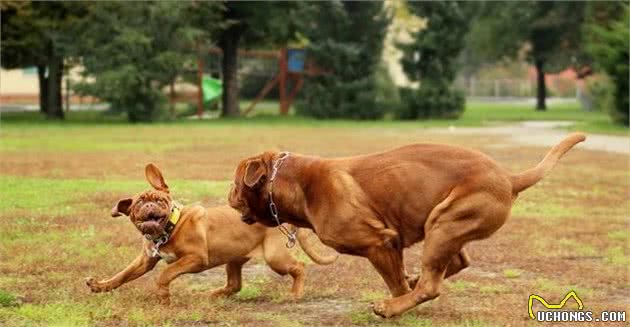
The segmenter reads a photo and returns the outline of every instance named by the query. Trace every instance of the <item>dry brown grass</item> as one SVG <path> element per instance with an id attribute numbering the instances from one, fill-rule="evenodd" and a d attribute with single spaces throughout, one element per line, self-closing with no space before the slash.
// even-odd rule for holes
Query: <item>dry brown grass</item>
<path id="1" fill-rule="evenodd" d="M 0 189 L 3 200 L 0 211 L 0 291 L 19 297 L 20 306 L 0 306 L 0 325 L 200 325 L 204 324 L 270 326 L 327 325 L 506 326 L 533 325 L 527 315 L 527 298 L 533 292 L 555 302 L 574 288 L 584 301 L 585 310 L 627 310 L 630 303 L 628 212 L 630 195 L 628 156 L 576 149 L 570 152 L 543 183 L 522 194 L 507 225 L 489 239 L 467 245 L 473 266 L 445 283 L 443 295 L 397 319 L 383 320 L 372 315 L 368 303 L 387 294 L 384 283 L 365 259 L 345 256 L 332 266 L 308 265 L 306 299 L 295 303 L 288 296 L 290 279 L 277 277 L 260 261 L 248 264 L 244 274 L 245 287 L 239 296 L 226 300 L 212 300 L 206 292 L 223 284 L 225 276 L 222 268 L 180 278 L 172 284 L 173 304 L 167 308 L 159 306 L 152 293 L 155 271 L 109 294 L 91 294 L 82 282 L 85 276 L 106 277 L 118 271 L 139 252 L 140 237 L 125 219 L 111 219 L 107 214 L 115 199 L 141 190 L 143 166 L 149 161 L 160 165 L 176 195 L 188 203 L 198 201 L 205 205 L 225 204 L 225 192 L 237 160 L 270 148 L 327 156 L 342 156 L 378 151 L 413 142 L 439 142 L 466 146 L 484 151 L 514 171 L 535 165 L 547 149 L 532 147 L 523 148 L 493 136 L 466 137 L 428 134 L 421 129 L 386 127 L 351 128 L 341 127 L 299 127 L 283 126 L 247 128 L 243 126 L 207 128 L 179 126 L 133 127 L 50 129 L 5 128 L 0 146 Z M 416 245 L 405 252 L 409 272 L 418 272 L 422 246 Z"/>

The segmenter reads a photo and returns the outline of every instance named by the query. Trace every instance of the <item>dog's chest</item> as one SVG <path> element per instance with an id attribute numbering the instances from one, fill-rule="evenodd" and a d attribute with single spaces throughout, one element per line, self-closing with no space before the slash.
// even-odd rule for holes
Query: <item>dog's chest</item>
<path id="1" fill-rule="evenodd" d="M 174 253 L 162 250 L 160 250 L 159 253 L 160 257 L 167 263 L 169 264 L 177 260 L 178 259 L 176 255 Z"/>
<path id="2" fill-rule="evenodd" d="M 163 249 L 158 249 L 158 256 L 167 263 L 169 264 L 177 260 L 179 258 L 173 252 Z M 149 256 L 153 256 L 154 251 L 152 247 L 146 247 L 145 250 Z"/>

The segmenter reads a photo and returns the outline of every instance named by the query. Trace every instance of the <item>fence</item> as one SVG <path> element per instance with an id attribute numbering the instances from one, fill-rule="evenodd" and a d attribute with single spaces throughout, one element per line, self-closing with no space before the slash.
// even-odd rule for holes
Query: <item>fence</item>
<path id="1" fill-rule="evenodd" d="M 532 97 L 536 95 L 536 83 L 527 79 L 480 79 L 472 78 L 466 79 L 460 78 L 455 81 L 455 86 L 465 92 L 466 96 L 471 97 Z M 555 78 L 546 80 L 547 92 L 548 96 L 569 97 L 575 97 L 578 91 L 575 80 L 567 79 Z"/>

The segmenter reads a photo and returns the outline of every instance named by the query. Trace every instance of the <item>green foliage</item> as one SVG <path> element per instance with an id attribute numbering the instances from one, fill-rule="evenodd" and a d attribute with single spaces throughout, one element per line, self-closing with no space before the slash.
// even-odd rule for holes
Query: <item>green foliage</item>
<path id="1" fill-rule="evenodd" d="M 458 118 L 463 111 L 465 99 L 463 93 L 451 87 L 458 69 L 456 62 L 457 57 L 464 47 L 465 41 L 465 36 L 468 31 L 470 6 L 460 2 L 414 2 L 409 4 L 411 10 L 417 15 L 428 19 L 428 26 L 414 35 L 414 42 L 406 45 L 401 45 L 404 55 L 402 62 L 404 70 L 410 78 L 420 81 L 420 86 L 417 90 L 413 89 L 406 89 L 401 92 L 402 104 L 395 113 L 398 119 Z"/>
<path id="2" fill-rule="evenodd" d="M 615 87 L 610 79 L 604 75 L 593 78 L 586 79 L 586 83 L 589 95 L 592 102 L 591 108 L 602 111 L 609 112 L 614 109 L 614 99 Z"/>
<path id="3" fill-rule="evenodd" d="M 396 108 L 395 114 L 397 118 L 407 120 L 438 118 L 457 118 L 464 112 L 465 97 L 463 93 L 459 90 L 447 87 L 434 87 L 427 84 L 422 85 L 418 90 L 410 89 L 402 89 L 401 94 L 402 104 Z"/>
<path id="4" fill-rule="evenodd" d="M 585 2 L 531 1 L 506 1 L 502 2 L 488 2 L 481 8 L 479 17 L 475 21 L 471 30 L 471 34 L 468 38 L 468 46 L 473 58 L 484 57 L 485 61 L 499 60 L 505 57 L 526 59 L 536 67 L 538 76 L 537 95 L 537 109 L 545 110 L 546 89 L 543 75 L 547 72 L 559 71 L 571 67 L 578 67 L 584 65 L 585 58 L 582 43 L 582 35 L 579 31 L 584 19 Z"/>
<path id="5" fill-rule="evenodd" d="M 629 67 L 630 31 L 629 33 L 630 7 L 628 4 L 623 4 L 621 10 L 623 10 L 623 15 L 613 20 L 606 26 L 600 23 L 594 22 L 587 26 L 588 43 L 587 48 L 590 54 L 592 55 L 597 66 L 608 74 L 614 85 L 614 109 L 610 111 L 611 117 L 616 121 L 627 126 L 629 125 L 629 115 L 628 111 L 630 106 L 628 93 L 629 87 Z"/>
<path id="6" fill-rule="evenodd" d="M 80 52 L 83 58 L 82 62 L 85 68 L 84 75 L 94 77 L 93 81 L 83 82 L 75 87 L 78 92 L 85 95 L 92 95 L 110 102 L 113 108 L 127 112 L 129 120 L 133 122 L 155 120 L 165 100 L 162 89 L 175 80 L 184 68 L 193 64 L 195 56 L 194 46 L 204 37 L 204 31 L 193 25 L 194 19 L 188 19 L 197 8 L 198 4 L 194 3 L 159 2 L 129 2 L 123 3 L 101 2 L 93 3 L 90 7 L 89 16 L 82 28 Z M 206 17 L 205 24 L 212 25 L 213 16 Z M 218 9 L 219 4 L 203 3 L 202 6 L 213 6 Z"/>
<path id="7" fill-rule="evenodd" d="M 310 18 L 301 29 L 310 42 L 307 48 L 307 57 L 324 73 L 307 78 L 302 94 L 303 98 L 297 104 L 297 113 L 319 118 L 377 119 L 382 117 L 387 106 L 377 93 L 378 85 L 383 82 L 376 75 L 381 56 L 383 41 L 389 20 L 383 10 L 383 4 L 379 2 L 342 2 L 337 1 L 315 3 L 306 7 L 303 14 Z"/>
<path id="8" fill-rule="evenodd" d="M 40 2 L 3 1 L 1 7 L 1 37 L 2 67 L 9 68 L 23 68 L 36 66 L 38 71 L 40 107 L 41 111 L 47 114 L 47 118 L 64 119 L 64 113 L 61 106 L 61 83 L 63 71 L 70 62 L 73 53 L 74 31 L 79 23 L 85 15 L 86 7 L 84 3 Z"/>

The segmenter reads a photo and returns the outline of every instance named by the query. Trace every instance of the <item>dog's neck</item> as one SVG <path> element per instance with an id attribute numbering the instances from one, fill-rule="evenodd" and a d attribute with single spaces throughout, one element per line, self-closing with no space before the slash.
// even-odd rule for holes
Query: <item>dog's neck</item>
<path id="1" fill-rule="evenodd" d="M 292 154 L 290 158 L 286 159 L 279 171 L 274 181 L 273 192 L 273 198 L 278 210 L 280 220 L 300 227 L 312 227 L 308 221 L 306 209 L 308 207 L 307 198 L 304 191 L 310 182 L 310 176 L 306 176 L 302 173 L 309 170 L 305 168 L 314 162 L 314 158 L 297 155 Z"/>

